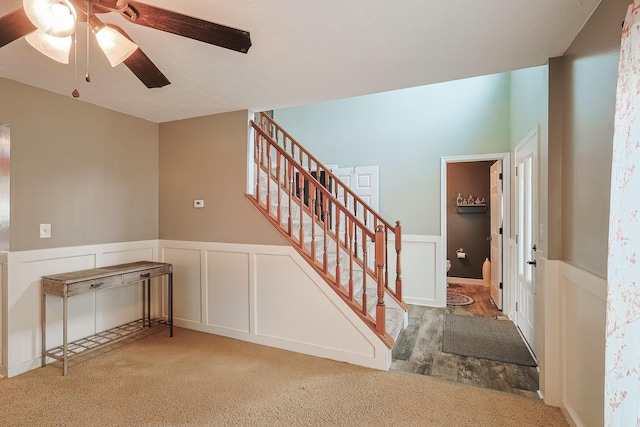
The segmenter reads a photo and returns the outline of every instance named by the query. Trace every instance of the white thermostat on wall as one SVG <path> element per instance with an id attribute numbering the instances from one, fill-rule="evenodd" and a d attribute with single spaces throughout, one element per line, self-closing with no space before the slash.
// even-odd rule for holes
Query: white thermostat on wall
<path id="1" fill-rule="evenodd" d="M 204 208 L 204 200 L 194 200 L 193 204 L 194 208 Z"/>

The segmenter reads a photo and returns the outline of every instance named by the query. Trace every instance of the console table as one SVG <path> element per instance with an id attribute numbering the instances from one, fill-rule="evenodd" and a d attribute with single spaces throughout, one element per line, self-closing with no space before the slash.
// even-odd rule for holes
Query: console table
<path id="1" fill-rule="evenodd" d="M 151 314 L 151 278 L 168 275 L 168 315 L 166 321 L 162 319 L 154 319 L 154 323 L 165 323 L 169 325 L 170 336 L 173 337 L 173 269 L 171 264 L 158 262 L 142 261 L 130 263 L 46 276 L 42 276 L 42 366 L 46 365 L 46 356 L 62 361 L 63 365 L 63 375 L 67 375 L 68 361 L 75 357 L 124 339 L 151 328 L 152 323 Z M 69 298 L 86 292 L 112 288 L 142 282 L 142 319 L 137 320 L 70 343 L 67 340 L 68 318 L 67 307 Z M 63 315 L 62 326 L 63 330 L 62 345 L 50 349 L 46 348 L 46 295 L 61 297 L 63 305 Z"/>

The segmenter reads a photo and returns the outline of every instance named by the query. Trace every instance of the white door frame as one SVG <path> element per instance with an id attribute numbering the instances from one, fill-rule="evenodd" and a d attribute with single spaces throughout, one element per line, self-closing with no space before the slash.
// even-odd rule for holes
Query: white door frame
<path id="1" fill-rule="evenodd" d="M 447 277 L 446 274 L 446 250 L 445 250 L 447 239 L 447 164 L 452 163 L 472 162 L 498 160 L 502 160 L 503 166 L 503 194 L 504 200 L 503 247 L 508 247 L 507 243 L 511 232 L 511 154 L 507 152 L 505 153 L 500 153 L 476 155 L 454 156 L 441 158 L 441 244 L 442 246 L 440 264 L 441 262 L 441 270 L 445 273 L 442 278 L 436 289 L 436 305 L 440 307 L 446 307 L 446 301 Z M 514 292 L 508 271 L 510 264 L 510 254 L 508 250 L 503 250 L 503 313 L 510 313 L 512 302 L 512 296 Z"/>
<path id="2" fill-rule="evenodd" d="M 518 164 L 518 154 L 530 143 L 534 143 L 534 162 L 532 166 L 534 175 L 532 183 L 532 197 L 531 214 L 532 228 L 531 243 L 536 245 L 540 251 L 539 224 L 539 164 L 540 134 L 539 125 L 536 125 L 517 145 L 514 150 L 514 163 L 512 167 L 515 169 Z M 534 292 L 533 301 L 533 318 L 531 336 L 524 340 L 532 348 L 536 361 L 540 356 L 540 342 L 541 338 L 540 334 L 539 319 L 543 312 L 539 298 L 539 292 L 536 292 L 537 271 L 535 266 L 531 266 L 531 280 Z M 514 241 L 516 257 L 513 268 L 514 304 L 518 303 L 522 307 L 525 301 L 519 301 L 518 290 L 519 252 L 524 242 Z M 514 227 L 518 227 L 520 219 L 519 202 L 516 198 L 514 205 Z M 518 192 L 518 178 L 514 175 L 514 197 L 519 197 Z M 520 329 L 520 321 L 518 313 L 514 312 L 514 322 Z M 535 261 L 537 255 L 536 251 L 532 251 L 530 257 L 524 257 Z M 517 238 L 518 229 L 516 228 L 514 232 Z M 526 248 L 527 251 L 531 251 L 531 248 Z"/>

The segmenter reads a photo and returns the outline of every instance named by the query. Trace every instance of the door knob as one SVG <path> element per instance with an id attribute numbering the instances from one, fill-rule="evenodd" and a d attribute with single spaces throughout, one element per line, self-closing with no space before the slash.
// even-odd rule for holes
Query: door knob
<path id="1" fill-rule="evenodd" d="M 536 260 L 531 260 L 533 261 L 527 261 L 527 264 L 531 265 L 536 266 L 537 264 Z"/>

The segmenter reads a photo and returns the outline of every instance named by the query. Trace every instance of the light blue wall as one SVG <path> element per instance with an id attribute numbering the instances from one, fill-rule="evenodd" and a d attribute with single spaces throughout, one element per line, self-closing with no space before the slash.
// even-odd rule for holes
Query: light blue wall
<path id="1" fill-rule="evenodd" d="M 538 170 L 539 178 L 539 222 L 541 226 L 542 235 L 535 243 L 540 248 L 540 252 L 548 256 L 548 227 L 549 185 L 548 175 L 549 165 L 548 132 L 549 79 L 548 74 L 548 65 L 513 71 L 511 73 L 510 106 L 510 144 L 512 150 L 538 125 L 539 145 L 538 154 L 539 166 Z M 512 224 L 516 224 L 513 218 L 515 197 L 511 199 L 512 205 L 511 213 Z M 551 197 L 559 196 L 558 191 L 554 192 L 552 188 Z M 559 236 L 553 244 L 557 246 L 561 244 Z M 511 230 L 512 235 L 516 232 L 513 226 Z M 515 177 L 513 170 L 511 176 Z"/>
<path id="2" fill-rule="evenodd" d="M 548 107 L 548 65 L 535 67 L 513 71 L 511 73 L 510 114 L 510 137 L 512 149 L 533 129 L 536 124 L 541 126 L 540 135 L 547 135 Z"/>
<path id="3" fill-rule="evenodd" d="M 347 99 L 274 111 L 274 119 L 324 164 L 336 164 L 342 167 L 378 165 L 380 173 L 380 213 L 390 221 L 401 220 L 404 234 L 440 235 L 440 193 L 441 157 L 506 152 L 510 146 L 510 75 L 505 73 Z"/>

